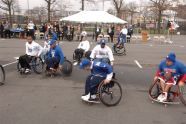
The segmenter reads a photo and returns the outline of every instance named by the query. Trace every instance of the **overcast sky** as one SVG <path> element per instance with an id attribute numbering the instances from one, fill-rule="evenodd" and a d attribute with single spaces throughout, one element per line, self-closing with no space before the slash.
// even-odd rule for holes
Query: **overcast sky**
<path id="1" fill-rule="evenodd" d="M 24 10 L 28 9 L 28 2 L 26 1 L 29 1 L 29 7 L 30 9 L 36 6 L 44 6 L 46 5 L 44 1 L 45 0 L 18 0 L 19 2 L 19 4 L 22 10 L 23 8 Z M 65 5 L 65 3 L 69 4 L 70 3 L 74 11 L 80 10 L 78 9 L 81 7 L 80 0 L 59 0 L 57 1 L 62 1 Z M 90 5 L 89 3 L 88 8 L 86 8 L 85 7 L 86 11 L 89 7 L 90 10 L 90 8 L 93 9 L 97 9 L 102 10 L 102 2 L 101 2 L 103 0 L 98 0 L 96 1 L 101 1 L 97 3 L 96 4 L 94 7 L 91 3 Z M 105 10 L 109 9 L 112 5 L 111 2 L 109 2 L 106 0 L 103 1 L 107 1 L 105 3 Z M 142 0 L 127 0 L 126 0 L 127 2 L 136 1 L 138 3 L 140 3 L 138 2 Z M 111 1 L 113 0 L 109 0 Z M 60 2 L 59 3 L 60 5 Z"/>

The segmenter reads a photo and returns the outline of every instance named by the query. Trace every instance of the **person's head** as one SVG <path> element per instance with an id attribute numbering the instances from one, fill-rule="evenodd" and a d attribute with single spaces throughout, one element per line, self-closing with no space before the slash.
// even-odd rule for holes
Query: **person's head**
<path id="1" fill-rule="evenodd" d="M 105 48 L 106 42 L 106 40 L 105 39 L 101 39 L 100 42 L 100 44 L 101 48 Z"/>
<path id="2" fill-rule="evenodd" d="M 56 47 L 56 40 L 52 39 L 49 43 L 51 49 L 52 47 L 52 49 Z"/>
<path id="3" fill-rule="evenodd" d="M 28 35 L 27 37 L 27 41 L 30 45 L 32 43 L 33 39 L 31 35 Z"/>
<path id="4" fill-rule="evenodd" d="M 166 65 L 169 66 L 173 65 L 174 64 L 176 60 L 176 56 L 175 53 L 169 53 L 167 57 L 166 58 Z"/>
<path id="5" fill-rule="evenodd" d="M 80 67 L 79 65 L 80 69 L 89 70 L 90 70 L 91 65 L 91 61 L 88 59 L 82 59 L 81 63 L 80 61 Z"/>

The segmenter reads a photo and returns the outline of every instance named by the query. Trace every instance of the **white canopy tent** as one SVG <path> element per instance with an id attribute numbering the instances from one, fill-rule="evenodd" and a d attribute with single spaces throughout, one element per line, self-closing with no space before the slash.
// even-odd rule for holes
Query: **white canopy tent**
<path id="1" fill-rule="evenodd" d="M 126 24 L 127 22 L 123 20 L 108 13 L 104 11 L 82 11 L 78 13 L 64 18 L 60 19 L 60 21 L 66 21 L 80 23 L 100 23 L 115 24 Z"/>

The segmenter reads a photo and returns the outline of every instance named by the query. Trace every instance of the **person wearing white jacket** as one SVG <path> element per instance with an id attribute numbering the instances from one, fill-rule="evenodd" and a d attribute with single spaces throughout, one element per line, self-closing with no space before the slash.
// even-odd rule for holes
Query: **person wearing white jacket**
<path id="1" fill-rule="evenodd" d="M 76 58 L 79 62 L 80 60 L 86 52 L 88 52 L 90 48 L 90 44 L 88 40 L 86 38 L 87 34 L 84 30 L 84 33 L 82 33 L 82 37 L 83 37 L 81 42 L 79 44 L 77 48 L 77 50 L 76 48 L 74 52 L 75 54 L 75 60 Z M 80 55 L 79 59 L 78 56 L 78 55 Z"/>
<path id="2" fill-rule="evenodd" d="M 93 49 L 90 56 L 91 59 L 93 60 L 97 59 L 95 60 L 100 61 L 104 62 L 109 63 L 113 66 L 114 57 L 113 56 L 112 50 L 106 45 L 106 41 L 105 39 L 101 39 L 100 42 L 100 44 L 96 45 Z"/>
<path id="3" fill-rule="evenodd" d="M 29 63 L 31 62 L 32 57 L 36 57 L 40 56 L 41 52 L 42 54 L 42 49 L 43 49 L 39 44 L 34 41 L 33 42 L 33 38 L 32 36 L 28 36 L 27 38 L 26 47 L 26 54 L 19 57 L 19 62 L 23 71 L 24 68 L 25 72 L 25 73 L 29 73 L 30 71 L 30 67 Z"/>

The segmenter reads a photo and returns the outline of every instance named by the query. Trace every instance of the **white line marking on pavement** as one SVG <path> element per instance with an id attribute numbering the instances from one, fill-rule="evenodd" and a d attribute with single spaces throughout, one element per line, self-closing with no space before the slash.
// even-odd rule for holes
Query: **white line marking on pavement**
<path id="1" fill-rule="evenodd" d="M 142 69 L 143 68 L 137 60 L 134 60 L 134 61 L 138 66 L 138 67 Z"/>
<path id="2" fill-rule="evenodd" d="M 1 65 L 4 67 L 17 63 L 17 61 L 12 62 L 7 64 Z"/>
<path id="3" fill-rule="evenodd" d="M 182 45 L 179 47 L 183 48 L 186 47 Z"/>

